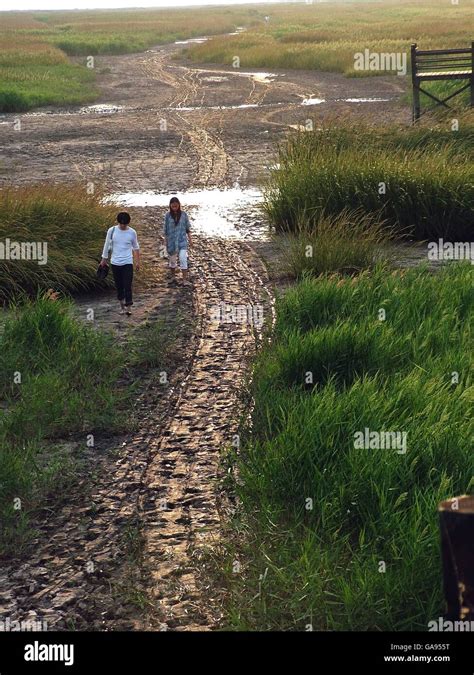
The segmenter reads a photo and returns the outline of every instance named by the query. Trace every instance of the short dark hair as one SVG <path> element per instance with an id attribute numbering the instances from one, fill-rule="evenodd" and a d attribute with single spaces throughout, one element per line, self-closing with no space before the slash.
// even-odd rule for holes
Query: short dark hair
<path id="1" fill-rule="evenodd" d="M 117 216 L 117 222 L 121 224 L 127 225 L 129 224 L 131 220 L 130 215 L 126 212 L 120 212 Z"/>

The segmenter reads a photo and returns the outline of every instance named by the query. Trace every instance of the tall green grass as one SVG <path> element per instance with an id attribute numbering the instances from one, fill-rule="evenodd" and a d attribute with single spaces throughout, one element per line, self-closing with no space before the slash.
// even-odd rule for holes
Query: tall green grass
<path id="1" fill-rule="evenodd" d="M 472 205 L 474 201 L 474 171 L 472 163 L 473 133 L 472 123 L 467 116 L 458 132 L 437 128 L 406 129 L 345 126 L 330 126 L 310 132 L 293 133 L 279 151 L 280 168 L 273 171 L 266 190 L 265 208 L 271 222 L 277 230 L 295 230 L 304 219 L 310 228 L 323 214 L 338 215 L 346 209 L 358 209 L 367 214 L 378 214 L 400 235 L 421 239 L 436 237 L 456 239 L 468 238 L 472 233 Z"/>
<path id="2" fill-rule="evenodd" d="M 0 480 L 0 552 L 5 553 L 16 547 L 26 546 L 30 537 L 29 522 L 30 513 L 66 491 L 77 478 L 78 454 L 71 454 L 60 440 L 82 434 L 85 448 L 88 434 L 119 429 L 123 415 L 119 408 L 125 393 L 115 385 L 124 368 L 123 354 L 111 336 L 100 333 L 72 318 L 70 302 L 41 298 L 12 307 L 2 326 L 0 338 Z"/>
<path id="3" fill-rule="evenodd" d="M 277 320 L 271 342 L 256 359 L 251 391 L 254 401 L 251 425 L 244 432 L 237 467 L 237 489 L 242 509 L 234 521 L 240 537 L 229 544 L 223 572 L 230 599 L 230 627 L 239 630 L 331 630 L 427 630 L 428 621 L 443 614 L 437 502 L 474 489 L 474 461 L 472 453 L 472 327 L 474 303 L 471 265 L 453 264 L 434 276 L 425 270 L 389 274 L 383 266 L 353 279 L 323 278 L 302 282 L 277 301 Z M 407 432 L 407 452 L 354 448 L 354 433 L 367 427 L 372 431 Z M 379 309 L 385 309 L 386 320 L 380 321 Z M 241 563 L 241 573 L 235 571 L 235 560 Z"/>
<path id="4" fill-rule="evenodd" d="M 83 66 L 71 63 L 64 52 L 48 43 L 37 28 L 20 32 L 9 25 L 8 20 L 0 31 L 2 42 L 2 51 L 0 55 L 0 112 L 9 112 L 24 111 L 40 105 L 80 103 L 93 100 L 97 95 L 97 91 L 94 87 L 95 77 L 94 71 Z"/>
<path id="5" fill-rule="evenodd" d="M 72 300 L 53 300 L 48 293 L 10 307 L 3 317 L 0 328 L 0 557 L 20 554 L 28 548 L 32 535 L 31 516 L 45 509 L 60 508 L 80 479 L 90 473 L 89 458 L 85 450 L 93 434 L 96 447 L 100 437 L 128 431 L 139 424 L 133 402 L 143 377 L 157 384 L 156 391 L 166 392 L 166 386 L 161 380 L 162 369 L 171 374 L 179 360 L 176 347 L 189 337 L 190 323 L 188 318 L 179 316 L 172 321 L 156 320 L 139 325 L 128 333 L 125 340 L 118 341 L 113 334 L 101 332 L 76 319 Z"/>
<path id="6" fill-rule="evenodd" d="M 94 84 L 96 80 L 96 68 L 86 68 L 86 63 L 73 63 L 66 56 L 84 57 L 98 55 L 113 55 L 139 52 L 155 45 L 204 34 L 210 35 L 231 32 L 240 24 L 252 25 L 260 10 L 243 8 L 198 8 L 191 14 L 186 10 L 147 10 L 36 12 L 3 12 L 0 33 L 2 52 L 0 56 L 0 112 L 24 111 L 39 106 L 57 104 L 61 105 L 85 103 L 97 99 L 98 91 Z"/>
<path id="7" fill-rule="evenodd" d="M 389 0 L 385 2 L 335 2 L 274 6 L 266 12 L 270 17 L 268 24 L 262 22 L 254 28 L 241 35 L 229 37 L 219 37 L 205 44 L 194 46 L 185 54 L 196 62 L 214 62 L 232 65 L 235 56 L 239 56 L 242 67 L 256 67 L 315 70 L 338 72 L 351 76 L 371 76 L 384 74 L 384 71 L 354 71 L 354 55 L 368 48 L 371 52 L 386 53 L 405 53 L 409 64 L 410 43 L 416 42 L 424 49 L 445 48 L 469 46 L 472 39 L 469 20 L 474 6 L 472 0 L 468 0 L 455 7 L 441 0 L 419 0 L 415 5 L 409 0 Z"/>
<path id="8" fill-rule="evenodd" d="M 357 211 L 351 212 L 345 209 L 338 215 L 327 216 L 321 211 L 316 220 L 312 217 L 307 217 L 304 213 L 300 214 L 301 221 L 296 224 L 295 232 L 285 234 L 277 238 L 282 251 L 279 261 L 279 268 L 294 278 L 302 278 L 305 274 L 316 275 L 329 272 L 338 272 L 352 274 L 372 267 L 387 257 L 386 252 L 386 245 L 392 237 L 391 231 L 381 223 L 378 215 L 366 214 Z"/>
<path id="9" fill-rule="evenodd" d="M 68 63 L 54 66 L 44 65 L 40 63 L 26 67 L 0 68 L 0 112 L 23 112 L 39 106 L 80 104 L 96 100 L 98 91 L 94 86 L 95 78 L 94 72 L 81 66 Z"/>
<path id="10" fill-rule="evenodd" d="M 88 194 L 83 185 L 61 185 L 45 186 L 40 184 L 27 187 L 6 188 L 0 189 L 0 242 L 4 245 L 7 239 L 13 242 L 39 242 L 47 244 L 47 264 L 41 265 L 32 260 L 0 260 L 0 302 L 5 302 L 24 294 L 34 296 L 40 291 L 52 287 L 56 290 L 66 292 L 91 290 L 100 286 L 95 274 L 102 250 L 107 228 L 115 223 L 117 208 L 102 202 L 102 194 L 99 189 L 93 194 Z"/>

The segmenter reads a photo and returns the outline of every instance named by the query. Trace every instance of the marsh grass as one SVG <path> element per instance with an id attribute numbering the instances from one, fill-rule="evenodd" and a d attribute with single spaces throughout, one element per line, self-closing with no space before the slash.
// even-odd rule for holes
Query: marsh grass
<path id="1" fill-rule="evenodd" d="M 123 412 L 124 392 L 114 385 L 124 367 L 123 355 L 111 336 L 100 333 L 72 318 L 72 307 L 70 301 L 49 299 L 46 295 L 40 295 L 36 300 L 11 306 L 0 336 L 0 425 L 0 508 L 2 525 L 0 548 L 3 554 L 16 545 L 21 547 L 27 544 L 31 533 L 28 525 L 30 512 L 50 501 L 52 495 L 59 495 L 77 479 L 79 455 L 66 451 L 60 440 L 82 433 L 85 448 L 86 434 L 119 429 L 123 423 Z M 15 509 L 15 498 L 21 499 L 21 509 Z"/>
<path id="2" fill-rule="evenodd" d="M 272 7 L 270 23 L 266 24 L 261 20 L 258 26 L 238 36 L 216 38 L 204 44 L 193 46 L 186 54 L 191 59 L 200 62 L 213 62 L 231 65 L 235 56 L 239 56 L 242 67 L 255 67 L 315 70 L 338 72 L 351 76 L 374 76 L 386 74 L 386 71 L 358 71 L 354 69 L 354 54 L 367 48 L 372 52 L 386 53 L 399 52 L 407 54 L 408 72 L 410 44 L 415 41 L 424 49 L 470 46 L 472 37 L 469 27 L 469 20 L 473 7 L 472 0 L 454 8 L 442 0 L 421 0 L 414 5 L 410 0 L 391 0 L 382 4 L 371 2 L 328 2 L 323 4 L 303 5 L 284 5 Z"/>
<path id="3" fill-rule="evenodd" d="M 91 102 L 97 98 L 96 69 L 86 67 L 86 57 L 140 52 L 152 46 L 195 36 L 232 32 L 238 24 L 255 21 L 255 10 L 243 8 L 201 8 L 191 14 L 185 10 L 148 10 L 45 12 L 3 12 L 0 33 L 2 52 L 0 56 L 0 112 L 25 111 L 38 106 L 76 104 Z M 71 62 L 67 57 L 84 57 L 83 63 Z"/>
<path id="4" fill-rule="evenodd" d="M 8 12 L 2 14 L 2 55 L 0 59 L 0 112 L 21 111 L 47 104 L 74 104 L 93 101 L 98 94 L 94 86 L 96 70 L 65 60 L 66 56 L 83 57 L 140 52 L 152 46 L 203 35 L 217 36 L 205 44 L 193 46 L 185 55 L 195 61 L 231 64 L 237 54 L 243 67 L 255 67 L 316 70 L 339 72 L 351 76 L 381 75 L 386 72 L 354 70 L 354 54 L 367 48 L 374 52 L 409 52 L 410 42 L 417 41 L 425 49 L 469 45 L 472 37 L 468 29 L 473 0 L 467 0 L 455 8 L 441 0 L 421 0 L 414 9 L 410 0 L 391 1 L 381 7 L 376 3 L 364 2 L 328 3 L 311 5 L 272 5 L 270 24 L 264 22 L 269 7 L 218 7 L 196 9 L 192 14 L 186 10 L 145 10 L 50 12 Z M 239 25 L 248 30 L 239 36 L 227 36 Z M 444 83 L 429 85 L 438 93 L 443 92 Z M 352 28 L 348 37 L 347 25 Z"/>
<path id="5" fill-rule="evenodd" d="M 353 274 L 372 267 L 386 257 L 385 247 L 392 237 L 390 230 L 384 226 L 377 214 L 368 214 L 358 211 L 343 210 L 339 215 L 326 216 L 323 211 L 314 218 L 305 213 L 299 213 L 295 231 L 281 236 L 276 240 L 280 242 L 282 252 L 279 263 L 280 268 L 291 277 L 298 279 L 306 274 L 317 275 L 328 272 L 339 272 L 347 274 Z"/>
<path id="6" fill-rule="evenodd" d="M 33 40 L 23 33 L 12 36 L 15 34 L 0 31 L 0 36 L 3 40 L 0 58 L 0 112 L 26 111 L 37 106 L 53 104 L 71 104 L 94 100 L 97 94 L 94 87 L 95 75 L 92 70 L 70 62 L 64 52 L 35 35 Z"/>
<path id="7" fill-rule="evenodd" d="M 454 263 L 435 275 L 423 270 L 390 273 L 382 266 L 349 280 L 334 275 L 303 281 L 277 300 L 277 321 L 271 343 L 257 356 L 251 390 L 254 400 L 252 424 L 244 429 L 235 485 L 243 507 L 235 522 L 238 532 L 229 545 L 223 573 L 228 585 L 230 627 L 236 630 L 324 630 L 426 630 L 428 621 L 443 614 L 437 507 L 439 501 L 474 489 L 474 462 L 471 449 L 473 389 L 471 343 L 474 302 L 471 265 Z M 367 427 L 372 430 L 399 430 L 407 433 L 407 452 L 354 448 L 354 433 Z M 232 563 L 236 558 L 242 562 L 242 574 L 233 573 Z M 380 307 L 386 310 L 386 321 L 378 320 Z M 458 383 L 452 381 L 453 370 L 460 374 Z M 313 383 L 307 382 L 307 372 L 313 373 Z"/>
<path id="8" fill-rule="evenodd" d="M 116 207 L 102 202 L 103 193 L 97 188 L 94 194 L 87 194 L 83 185 L 60 184 L 49 186 L 39 184 L 26 187 L 9 187 L 0 189 L 0 242 L 5 243 L 8 238 L 13 242 L 41 242 L 47 244 L 47 264 L 41 265 L 32 260 L 0 260 L 0 303 L 22 295 L 36 296 L 37 292 L 51 287 L 58 291 L 67 292 L 85 291 L 101 287 L 95 275 L 107 229 L 115 222 L 117 211 Z"/>
<path id="9" fill-rule="evenodd" d="M 251 21 L 256 11 L 246 8 L 198 8 L 190 14 L 189 10 L 158 9 L 154 10 L 138 9 L 109 11 L 57 12 L 40 15 L 48 30 L 48 40 L 68 54 L 77 56 L 139 52 L 154 45 L 167 43 L 192 37 L 232 32 L 240 21 Z"/>
<path id="10" fill-rule="evenodd" d="M 0 334 L 0 557 L 21 554 L 27 549 L 34 534 L 31 524 L 32 516 L 46 509 L 60 508 L 81 479 L 90 475 L 87 452 L 96 452 L 96 448 L 85 447 L 92 435 L 96 446 L 99 436 L 111 444 L 114 435 L 130 430 L 136 422 L 135 400 L 138 380 L 158 378 L 158 368 L 171 374 L 179 357 L 175 352 L 183 330 L 190 330 L 187 316 L 169 324 L 161 320 L 152 321 L 131 331 L 126 340 L 118 341 L 112 333 L 98 331 L 89 324 L 75 319 L 73 301 L 65 299 L 51 299 L 48 294 L 39 294 L 35 299 L 12 304 L 3 317 Z"/>
<path id="11" fill-rule="evenodd" d="M 427 128 L 405 129 L 347 125 L 328 125 L 311 132 L 295 132 L 280 147 L 278 161 L 281 168 L 272 172 L 265 194 L 265 210 L 276 231 L 296 231 L 304 221 L 307 229 L 312 230 L 323 212 L 327 216 L 337 216 L 347 209 L 355 209 L 367 214 L 379 214 L 396 235 L 422 240 L 427 238 L 440 237 L 462 240 L 470 236 L 472 224 L 472 205 L 474 201 L 474 173 L 472 165 L 472 120 L 467 115 L 461 122 L 460 132 L 447 131 L 447 124 Z"/>

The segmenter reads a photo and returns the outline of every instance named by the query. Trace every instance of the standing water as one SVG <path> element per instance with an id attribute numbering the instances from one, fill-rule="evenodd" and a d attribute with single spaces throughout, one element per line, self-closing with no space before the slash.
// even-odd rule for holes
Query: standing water
<path id="1" fill-rule="evenodd" d="M 180 193 L 135 192 L 115 193 L 110 195 L 106 198 L 107 202 L 126 207 L 154 207 L 167 208 L 171 197 L 176 196 L 180 199 L 183 209 L 189 213 L 192 223 L 193 231 L 202 235 L 222 238 L 226 239 L 265 240 L 269 237 L 268 228 L 263 221 L 263 215 L 261 209 L 263 198 L 262 192 L 257 188 L 250 188 L 242 189 L 236 187 L 227 189 L 215 188 L 196 190 L 192 190 Z"/>

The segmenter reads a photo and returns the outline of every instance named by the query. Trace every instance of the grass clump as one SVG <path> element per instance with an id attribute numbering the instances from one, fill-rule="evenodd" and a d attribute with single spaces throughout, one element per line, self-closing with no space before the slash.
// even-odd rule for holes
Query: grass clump
<path id="1" fill-rule="evenodd" d="M 407 55 L 407 73 L 409 69 L 410 44 L 416 42 L 424 49 L 468 47 L 472 38 L 469 28 L 469 19 L 472 12 L 472 0 L 468 1 L 454 11 L 441 0 L 420 0 L 415 8 L 410 0 L 390 0 L 383 3 L 365 2 L 332 2 L 310 5 L 292 5 L 284 4 L 272 7 L 268 24 L 261 15 L 257 24 L 241 35 L 218 37 L 204 44 L 194 46 L 187 54 L 193 60 L 200 62 L 217 62 L 232 65 L 235 54 L 239 56 L 242 67 L 260 67 L 314 70 L 337 72 L 352 76 L 374 76 L 387 74 L 387 71 L 360 71 L 355 69 L 355 54 L 363 52 L 365 48 L 378 53 L 403 53 Z"/>
<path id="2" fill-rule="evenodd" d="M 278 231 L 297 231 L 303 221 L 309 229 L 316 229 L 322 214 L 338 217 L 348 209 L 371 215 L 379 215 L 392 230 L 394 234 L 420 240 L 440 237 L 453 240 L 461 240 L 470 236 L 472 224 L 472 204 L 474 200 L 474 171 L 472 165 L 472 124 L 467 117 L 461 135 L 436 128 L 405 130 L 386 128 L 339 126 L 292 134 L 289 139 L 279 150 L 279 169 L 273 171 L 266 192 L 265 210 L 271 222 Z"/>
<path id="3" fill-rule="evenodd" d="M 85 447 L 88 434 L 112 430 L 120 425 L 120 403 L 125 394 L 114 386 L 124 365 L 120 348 L 115 345 L 112 337 L 98 332 L 72 318 L 71 303 L 65 300 L 52 300 L 47 294 L 12 308 L 3 324 L 0 339 L 0 476 L 0 512 L 1 516 L 0 549 L 5 553 L 16 545 L 27 544 L 29 512 L 44 505 L 51 496 L 61 494 L 76 478 L 78 457 L 68 452 L 61 440 L 82 434 Z"/>
<path id="4" fill-rule="evenodd" d="M 46 290 L 51 287 L 58 291 L 67 292 L 91 290 L 100 286 L 95 274 L 102 250 L 106 231 L 114 223 L 116 216 L 116 207 L 102 202 L 102 195 L 99 190 L 92 194 L 87 194 L 82 185 L 60 185 L 46 186 L 40 184 L 26 187 L 9 187 L 0 189 L 0 243 L 6 247 L 8 242 L 40 242 L 47 253 L 46 264 L 40 264 L 35 260 L 0 260 L 0 302 L 5 302 L 21 295 L 35 296 L 39 290 Z"/>
<path id="5" fill-rule="evenodd" d="M 315 219 L 305 214 L 301 214 L 295 232 L 284 235 L 278 239 L 283 251 L 280 261 L 281 268 L 291 277 L 299 279 L 306 274 L 317 275 L 329 272 L 337 272 L 352 274 L 371 267 L 385 257 L 384 246 L 391 238 L 391 233 L 380 221 L 377 215 L 367 214 L 356 211 L 343 210 L 339 215 L 326 216 L 322 211 Z"/>
<path id="6" fill-rule="evenodd" d="M 251 391 L 254 401 L 251 425 L 244 430 L 241 451 L 236 459 L 241 510 L 236 519 L 240 543 L 235 545 L 223 569 L 230 596 L 230 627 L 237 630 L 317 630 L 426 630 L 428 622 L 443 613 L 437 506 L 440 501 L 473 490 L 474 462 L 471 450 L 473 389 L 471 352 L 473 307 L 472 270 L 470 264 L 451 264 L 434 276 L 424 269 L 389 274 L 383 266 L 352 279 L 329 277 L 303 281 L 277 301 L 277 319 L 271 343 L 257 357 Z M 355 447 L 355 433 L 365 429 L 406 433 L 406 451 Z M 241 560 L 242 574 L 233 574 L 232 561 Z M 385 320 L 380 320 L 380 309 L 385 309 Z"/>

